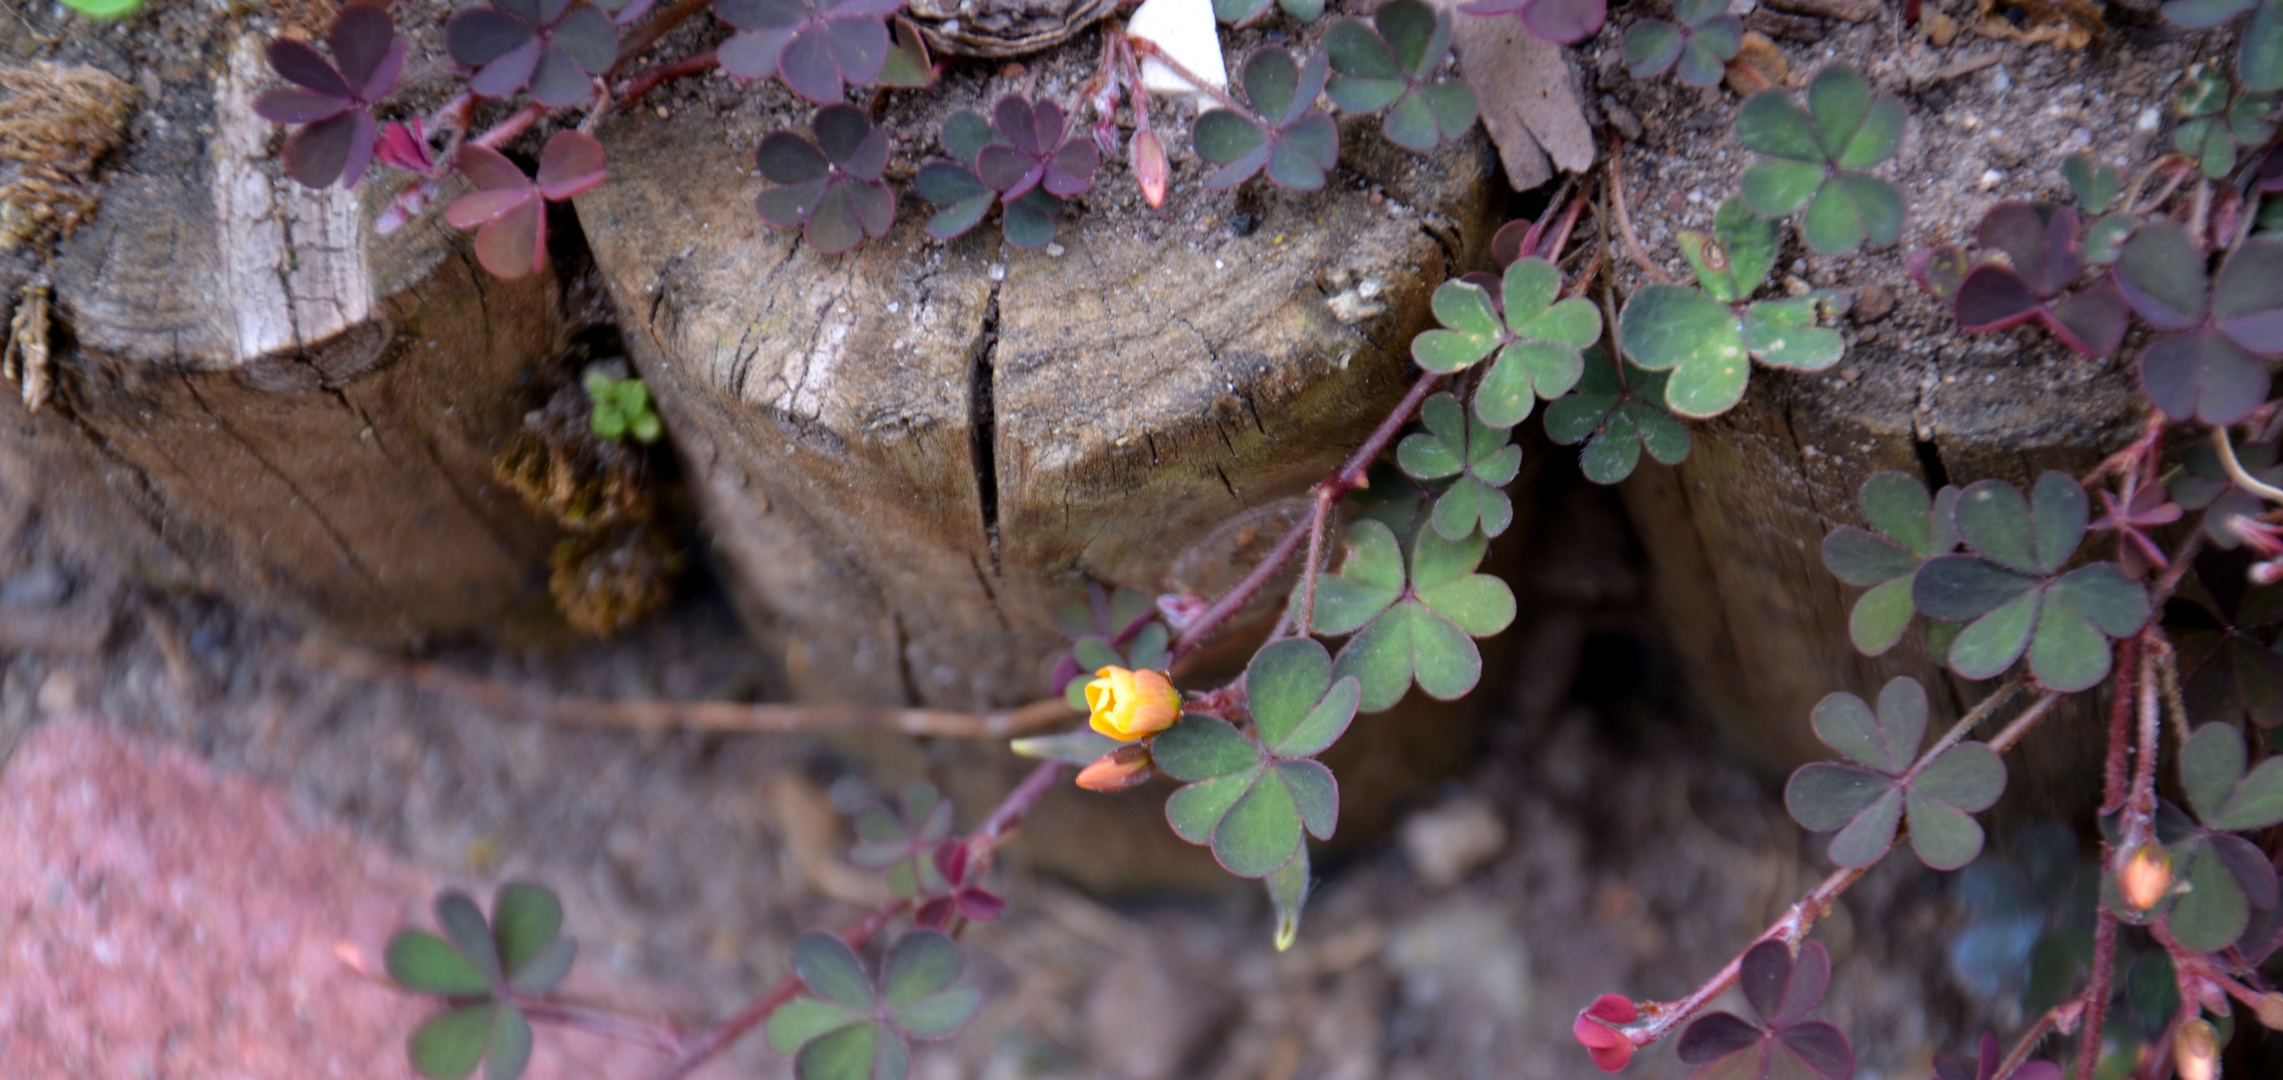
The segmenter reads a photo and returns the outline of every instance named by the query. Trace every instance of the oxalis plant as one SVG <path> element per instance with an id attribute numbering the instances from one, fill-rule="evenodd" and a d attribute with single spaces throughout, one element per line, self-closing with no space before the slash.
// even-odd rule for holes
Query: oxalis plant
<path id="1" fill-rule="evenodd" d="M 2259 840 L 2283 819 L 2283 766 L 2268 752 L 2282 719 L 2283 409 L 2269 400 L 2265 361 L 2283 351 L 2283 254 L 2261 225 L 2283 161 L 2261 146 L 2257 98 L 2283 82 L 2282 2 L 2171 4 L 2167 15 L 2218 22 L 2251 11 L 2232 88 L 2183 102 L 2178 150 L 2132 175 L 2085 158 L 2066 166 L 2075 206 L 1997 205 L 1968 244 L 1912 252 L 1907 265 L 1975 333 L 2042 327 L 2089 356 L 2133 345 L 2151 412 L 2140 437 L 2089 473 L 1942 487 L 1881 473 L 1860 491 L 1860 520 L 1829 535 L 1822 560 L 1858 597 L 1849 633 L 1867 655 L 1916 634 L 1975 701 L 1934 741 L 1935 697 L 1913 679 L 1835 690 L 1806 719 L 1836 757 L 1795 773 L 1785 803 L 1836 868 L 1720 969 L 1671 1002 L 1604 994 L 1579 1012 L 1572 1031 L 1593 1062 L 1613 1072 L 1668 1035 L 1694 1077 L 1852 1077 L 1856 1056 L 1843 1030 L 1815 1016 L 1833 970 L 1812 929 L 1851 886 L 1900 847 L 1937 871 L 1972 865 L 2008 776 L 2003 759 L 2073 694 L 2107 692 L 2102 849 L 2085 972 L 2006 1046 L 1993 1036 L 1936 1066 L 1945 1080 L 2053 1080 L 2062 1063 L 2030 1060 L 2052 1034 L 2075 1035 L 2074 1077 L 2117 1076 L 2164 1061 L 2204 1078 L 2239 1013 L 2283 1028 L 2283 1001 L 2258 972 L 2283 941 L 2283 889 Z M 1884 248 L 1900 237 L 1904 200 L 1877 172 L 1903 139 L 1903 105 L 1836 65 L 1797 95 L 1771 87 L 1738 107 L 1737 141 L 1758 155 L 1704 230 L 1677 237 L 1691 280 L 1672 281 L 1630 234 L 1620 169 L 1492 238 L 1496 267 L 1437 287 L 1433 326 L 1410 343 L 1419 375 L 1368 437 L 1309 491 L 1309 509 L 1233 589 L 1213 598 L 1093 588 L 1056 615 L 1072 646 L 1043 664 L 1049 691 L 1087 713 L 1083 727 L 1014 743 L 1037 768 L 964 832 L 939 792 L 920 783 L 857 815 L 852 863 L 885 873 L 894 898 L 841 929 L 803 934 L 781 981 L 731 1016 L 696 1030 L 595 1009 L 560 992 L 575 956 L 552 893 L 517 882 L 483 908 L 454 891 L 387 949 L 391 977 L 437 1003 L 408 1046 L 423 1075 L 511 1080 L 524 1070 L 536 1026 L 571 1026 L 654 1047 L 663 1077 L 681 1077 L 755 1034 L 807 1080 L 902 1080 L 915 1042 L 954 1037 L 983 1007 L 958 941 L 969 924 L 1002 917 L 996 854 L 1044 793 L 1064 781 L 1102 792 L 1168 779 L 1167 827 L 1267 893 L 1276 948 L 1296 941 L 1313 878 L 1309 843 L 1337 832 L 1340 780 L 1320 759 L 1348 731 L 1411 693 L 1454 700 L 1482 681 L 1480 641 L 1516 618 L 1514 593 L 1481 565 L 1512 521 L 1519 427 L 1534 413 L 1595 483 L 1689 455 L 1690 424 L 1737 406 L 1755 365 L 1813 373 L 1842 358 L 1830 292 L 1771 293 L 1770 275 L 1789 243 L 1831 253 Z M 994 215 L 1010 244 L 1040 247 L 1092 190 L 1102 157 L 1119 152 L 1118 100 L 1131 103 L 1127 161 L 1147 202 L 1162 205 L 1169 171 L 1137 70 L 1155 46 L 1113 31 L 1077 108 L 1024 89 L 944 124 L 938 156 L 901 172 L 875 114 L 878 87 L 925 88 L 937 66 L 894 2 L 721 0 L 712 10 L 732 32 L 718 49 L 631 71 L 625 63 L 707 5 L 499 0 L 456 15 L 445 36 L 467 89 L 428 115 L 384 120 L 405 47 L 379 5 L 344 7 L 324 42 L 273 46 L 281 86 L 258 107 L 286 126 L 285 170 L 308 184 L 356 184 L 375 163 L 413 176 L 388 220 L 419 214 L 455 171 L 477 189 L 454 203 L 493 273 L 513 277 L 541 266 L 545 207 L 605 179 L 598 120 L 667 81 L 720 67 L 741 80 L 775 79 L 817 106 L 805 129 L 768 133 L 755 148 L 761 218 L 832 252 L 885 236 L 901 201 L 890 178 L 910 171 L 938 238 L 956 237 Z M 1211 184 L 1321 188 L 1337 168 L 1337 129 L 1324 106 L 1379 114 L 1389 140 L 1423 150 L 1466 130 L 1477 103 L 1441 77 L 1453 16 L 1408 0 L 1325 31 L 1321 52 L 1269 44 L 1250 53 L 1195 127 Z M 1635 71 L 1698 81 L 1729 52 L 1726 6 L 1690 3 L 1636 36 Z M 1190 686 L 1182 665 L 1297 563 L 1298 572 L 1266 638 L 1230 683 Z M 1463 10 L 1514 17 L 1541 37 L 1578 41 L 1602 28 L 1599 0 L 1492 0 Z M 2171 993 L 2156 1025 L 2134 1041 L 2103 1036 L 2121 994 L 2120 954 Z M 643 439 L 659 429 L 640 382 L 590 386 L 597 434 Z M 528 177 L 509 152 L 542 123 L 554 128 Z M 1279 17 L 1264 2 L 1221 5 L 1227 22 Z M 1730 987 L 1741 987 L 1744 1012 L 1706 1011 Z M 1617 231 L 1640 279 L 1621 283 Z M 1589 208 L 1598 244 L 1570 243 Z M 1313 18 L 1321 7 L 1293 0 L 1280 17 Z"/>

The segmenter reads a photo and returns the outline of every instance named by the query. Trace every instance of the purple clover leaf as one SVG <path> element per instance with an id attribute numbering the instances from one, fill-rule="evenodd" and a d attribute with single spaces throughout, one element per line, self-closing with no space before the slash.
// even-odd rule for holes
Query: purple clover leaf
<path id="1" fill-rule="evenodd" d="M 762 139 L 755 154 L 760 173 L 778 186 L 762 193 L 756 202 L 760 217 L 774 228 L 802 227 L 804 243 L 822 254 L 847 252 L 868 237 L 885 236 L 894 218 L 895 199 L 881 179 L 889 158 L 889 132 L 874 125 L 862 109 L 847 103 L 820 107 L 813 120 L 814 140 L 789 132 L 773 132 Z"/>
<path id="2" fill-rule="evenodd" d="M 1008 243 L 1027 249 L 1042 247 L 1054 239 L 1062 195 L 1087 192 L 1098 157 L 1096 147 L 1081 133 L 1071 132 L 1060 106 L 1050 101 L 1032 102 L 1018 95 L 1007 95 L 995 104 L 991 121 L 969 110 L 956 113 L 944 123 L 942 142 L 951 158 L 928 161 L 918 172 L 915 185 L 922 196 L 942 209 L 928 221 L 928 234 L 945 241 L 974 228 L 995 203 L 1002 207 L 1002 231 Z"/>
<path id="3" fill-rule="evenodd" d="M 2167 335 L 2149 345 L 2140 356 L 2140 377 L 2150 398 L 2167 416 L 2227 425 L 2242 419 L 2266 400 L 2271 381 L 2264 358 L 2283 355 L 2283 240 L 2256 235 L 2227 257 L 2216 275 L 2207 273 L 2207 254 L 2183 225 L 2167 221 L 2142 226 L 2126 241 L 2112 276 L 2140 318 Z"/>
<path id="4" fill-rule="evenodd" d="M 502 98 L 527 88 L 533 101 L 551 107 L 575 106 L 593 93 L 593 80 L 616 64 L 618 44 L 617 25 L 604 10 L 582 0 L 489 0 L 484 4 L 460 10 L 446 25 L 446 46 L 453 59 L 475 69 L 469 89 L 484 97 Z"/>
<path id="5" fill-rule="evenodd" d="M 982 922 L 995 921 L 1005 912 L 1005 899 L 980 885 L 980 880 L 987 869 L 987 861 L 973 858 L 969 845 L 961 841 L 946 841 L 935 848 L 931 862 L 946 891 L 921 903 L 912 916 L 915 925 L 925 929 L 947 930 L 955 919 Z"/>
<path id="6" fill-rule="evenodd" d="M 285 141 L 282 156 L 285 173 L 306 186 L 322 189 L 338 180 L 344 188 L 356 185 L 370 163 L 377 129 L 369 109 L 391 91 L 401 70 L 406 48 L 384 7 L 373 3 L 353 3 L 341 9 L 331 24 L 326 37 L 334 59 L 329 61 L 307 42 L 283 37 L 272 42 L 267 53 L 273 71 L 294 85 L 266 90 L 252 105 L 257 114 L 275 123 L 299 126 Z"/>
<path id="7" fill-rule="evenodd" d="M 887 871 L 887 884 L 896 895 L 909 899 L 944 891 L 945 882 L 933 853 L 948 840 L 953 824 L 953 807 L 930 781 L 916 779 L 901 790 L 895 807 L 876 802 L 859 812 L 854 823 L 858 841 L 850 853 L 850 862 L 865 869 Z"/>
<path id="8" fill-rule="evenodd" d="M 457 229 L 477 228 L 475 247 L 479 262 L 496 277 L 513 280 L 535 272 L 544 264 L 546 245 L 545 201 L 566 201 L 602 182 L 607 177 L 604 147 L 591 137 L 573 129 L 555 133 L 543 148 L 536 180 L 499 152 L 478 143 L 466 143 L 456 152 L 455 167 L 480 189 L 461 196 L 445 209 L 446 220 Z"/>
<path id="9" fill-rule="evenodd" d="M 1674 7 L 1677 23 L 1660 19 L 1644 19 L 1630 28 L 1624 39 L 1624 56 L 1631 74 L 1637 78 L 1653 78 L 1674 70 L 1679 81 L 1697 87 L 1713 87 L 1723 79 L 1725 64 L 1741 50 L 1743 27 L 1739 18 L 1728 13 L 1730 0 L 1676 0 Z"/>
<path id="10" fill-rule="evenodd" d="M 1512 14 L 1534 35 L 1553 42 L 1568 44 L 1580 41 L 1597 33 L 1606 21 L 1606 0 L 1481 0 L 1459 8 L 1464 13 L 1480 16 Z"/>
<path id="11" fill-rule="evenodd" d="M 1954 314 L 1961 328 L 1969 332 L 1996 331 L 2034 321 L 2045 327 L 2069 347 L 2088 357 L 2103 357 L 2120 345 L 2129 321 L 2129 307 L 2123 293 L 2109 280 L 2065 297 L 2061 296 L 2085 267 L 2085 249 L 2076 209 L 2009 200 L 1990 208 L 1977 229 L 1977 240 L 1984 249 L 2004 253 L 2006 262 L 1985 262 L 1971 270 L 1959 284 L 1954 301 Z"/>
<path id="12" fill-rule="evenodd" d="M 718 55 L 724 69 L 742 79 L 759 79 L 775 75 L 797 94 L 821 105 L 840 100 L 847 85 L 870 85 L 879 78 L 894 43 L 886 20 L 904 7 L 904 0 L 715 0 L 716 16 L 739 31 L 721 45 Z"/>
<path id="13" fill-rule="evenodd" d="M 1282 47 L 1270 46 L 1256 51 L 1244 64 L 1241 81 L 1258 117 L 1227 108 L 1208 109 L 1197 121 L 1192 135 L 1199 156 L 1220 167 L 1206 179 L 1207 188 L 1232 188 L 1264 170 L 1279 187 L 1311 192 L 1323 188 L 1327 172 L 1337 164 L 1338 131 L 1330 116 L 1314 106 L 1330 75 L 1328 53 L 1316 53 L 1304 65 Z"/>
<path id="14" fill-rule="evenodd" d="M 1819 1077 L 1823 1080 L 1847 1080 L 1854 1072 L 1853 1050 L 1844 1034 L 1831 1022 L 1806 1020 L 1829 986 L 1830 962 L 1826 949 L 1814 941 L 1803 946 L 1796 961 L 1783 941 L 1761 941 L 1742 957 L 1739 981 L 1746 998 L 1761 1021 L 1759 1026 L 1728 1012 L 1711 1013 L 1695 1020 L 1683 1031 L 1677 1052 L 1682 1063 L 1692 1066 L 1691 1080 L 1767 1080 L 1771 1077 Z"/>

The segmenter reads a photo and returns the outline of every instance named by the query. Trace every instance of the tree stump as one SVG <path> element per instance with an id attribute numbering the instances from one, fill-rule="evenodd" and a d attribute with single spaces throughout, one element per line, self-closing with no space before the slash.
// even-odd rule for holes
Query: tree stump
<path id="1" fill-rule="evenodd" d="M 1982 336 L 1960 332 L 1946 302 L 1917 289 L 1903 270 L 1908 247 L 1971 242 L 1980 215 L 1999 199 L 2069 200 L 2058 168 L 2063 155 L 2087 147 L 2105 161 L 2128 162 L 2157 151 L 2131 120 L 2157 97 L 2113 65 L 2032 45 L 1993 43 L 2006 79 L 1927 81 L 1950 57 L 1914 40 L 1898 50 L 1878 24 L 1831 30 L 1814 65 L 1795 57 L 1787 90 L 1797 95 L 1823 63 L 1849 62 L 1905 103 L 1906 127 L 1899 153 L 1875 171 L 1907 193 L 1908 215 L 1900 245 L 1846 256 L 1820 256 L 1791 237 L 1774 276 L 1778 287 L 1835 289 L 1850 296 L 1853 311 L 1840 321 L 1849 351 L 1832 370 L 1810 375 L 1757 367 L 1742 405 L 1696 430 L 1693 454 L 1676 469 L 1645 462 L 1623 491 L 1654 568 L 1654 591 L 1701 701 L 1760 767 L 1773 771 L 1829 756 L 1807 722 L 1818 699 L 1838 689 L 1869 697 L 1897 674 L 1925 681 L 1935 704 L 1934 731 L 1990 688 L 1956 679 L 1925 654 L 1921 619 L 1890 654 L 1863 658 L 1848 641 L 1848 612 L 1861 590 L 1839 583 L 1821 563 L 1820 542 L 1836 526 L 1863 524 L 1856 492 L 1872 472 L 1899 469 L 1935 487 L 1997 477 L 2026 489 L 2048 468 L 2080 476 L 2137 434 L 2146 415 L 2132 366 L 2139 335 L 2107 359 L 2083 359 L 2031 327 Z M 1602 85 L 1644 132 L 1625 164 L 1627 197 L 1647 251 L 1676 280 L 1689 280 L 1673 238 L 1683 229 L 1703 230 L 1753 159 L 1731 130 L 1738 98 L 1630 79 L 1604 55 Z M 2013 756 L 2017 788 L 2042 789 L 2030 805 L 2077 805 L 2101 745 L 2094 732 L 2095 693 L 2066 702 L 2050 736 L 2028 740 Z"/>
<path id="2" fill-rule="evenodd" d="M 310 191 L 283 178 L 274 160 L 275 127 L 250 112 L 251 97 L 272 80 L 261 50 L 269 35 L 185 13 L 188 23 L 109 42 L 84 30 L 86 60 L 142 87 L 141 108 L 94 217 L 60 246 L 46 275 L 52 286 L 60 406 L 29 417 L 11 403 L 3 452 L 40 464 L 17 470 L 78 500 L 103 500 L 141 527 L 105 527 L 98 535 L 162 577 L 229 595 L 348 637 L 393 644 L 484 629 L 525 595 L 550 533 L 491 479 L 493 454 L 529 404 L 531 367 L 558 349 L 564 326 L 560 289 L 550 277 L 499 283 L 476 268 L 461 237 L 430 215 L 385 238 L 371 228 L 394 186 Z M 168 50 L 165 32 L 208 43 L 224 65 L 217 76 L 198 61 L 201 49 Z"/>
<path id="3" fill-rule="evenodd" d="M 671 122 L 636 111 L 605 126 L 614 177 L 577 201 L 596 261 L 623 313 L 634 355 L 676 437 L 743 611 L 780 653 L 793 696 L 965 707 L 1014 703 L 1043 693 L 1038 660 L 1061 646 L 1051 607 L 1088 579 L 1157 591 L 1183 575 L 1245 566 L 1210 547 L 1274 542 L 1273 518 L 1356 443 L 1411 381 L 1408 340 L 1431 321 L 1426 302 L 1435 284 L 1478 262 L 1500 210 L 1487 143 L 1476 134 L 1423 159 L 1386 145 L 1369 122 L 1342 128 L 1342 170 L 1325 193 L 1206 192 L 1195 160 L 1179 160 L 1167 214 L 1142 210 L 1121 167 L 1107 167 L 1081 210 L 1064 214 L 1057 243 L 1037 252 L 1004 247 L 992 222 L 946 245 L 924 239 L 925 206 L 907 195 L 892 234 L 844 256 L 821 257 L 754 219 L 750 139 L 727 140 L 683 103 Z M 940 118 L 1012 87 L 953 83 L 897 108 L 932 110 L 886 121 L 904 136 L 897 154 L 914 164 L 929 154 Z M 1234 578 L 1178 581 L 1208 591 Z M 1096 56 L 1088 35 L 1069 54 Z M 1186 130 L 1164 135 L 1186 153 Z"/>

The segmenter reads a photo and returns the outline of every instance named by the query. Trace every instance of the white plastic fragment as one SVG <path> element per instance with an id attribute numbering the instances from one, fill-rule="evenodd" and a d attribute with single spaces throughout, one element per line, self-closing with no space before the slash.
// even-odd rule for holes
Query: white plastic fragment
<path id="1" fill-rule="evenodd" d="M 1211 0 L 1144 0 L 1127 24 L 1127 35 L 1146 39 L 1215 89 L 1224 90 L 1228 87 L 1226 67 Z M 1145 89 L 1155 93 L 1170 95 L 1188 94 L 1201 108 L 1209 97 L 1163 63 L 1153 59 L 1142 60 L 1142 78 Z"/>

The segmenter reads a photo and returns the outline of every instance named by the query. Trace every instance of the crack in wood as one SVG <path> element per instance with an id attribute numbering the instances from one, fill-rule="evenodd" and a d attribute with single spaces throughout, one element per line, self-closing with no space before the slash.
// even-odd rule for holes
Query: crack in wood
<path id="1" fill-rule="evenodd" d="M 992 280 L 980 328 L 970 353 L 969 378 L 969 418 L 972 466 L 975 476 L 979 510 L 993 578 L 1001 574 L 1002 549 L 999 518 L 1000 496 L 996 463 L 995 356 L 999 335 L 1001 280 Z"/>

